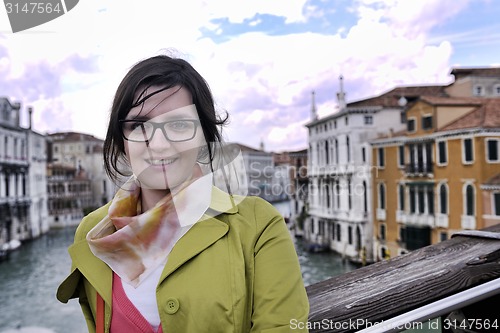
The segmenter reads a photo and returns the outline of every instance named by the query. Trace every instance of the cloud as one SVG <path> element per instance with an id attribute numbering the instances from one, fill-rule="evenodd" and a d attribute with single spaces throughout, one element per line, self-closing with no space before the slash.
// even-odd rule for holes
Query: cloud
<path id="1" fill-rule="evenodd" d="M 158 53 L 168 53 L 173 46 L 205 77 L 212 89 L 219 109 L 230 112 L 231 122 L 226 132 L 227 139 L 257 147 L 262 139 L 269 150 L 299 149 L 307 146 L 307 133 L 304 125 L 310 118 L 311 92 L 315 90 L 318 112 L 322 117 L 336 111 L 336 94 L 339 88 L 339 75 L 343 75 L 347 102 L 376 95 L 399 85 L 448 82 L 449 63 L 457 40 L 479 42 L 466 33 L 455 36 L 431 36 L 433 29 L 451 19 L 467 8 L 468 0 L 423 1 L 393 0 L 357 0 L 349 3 L 349 9 L 341 8 L 344 4 L 334 1 L 290 0 L 239 2 L 190 0 L 173 3 L 164 1 L 126 3 L 110 1 L 84 1 L 67 14 L 36 29 L 22 34 L 0 34 L 0 74 L 5 79 L 0 82 L 0 91 L 15 100 L 35 107 L 35 128 L 42 131 L 58 130 L 76 130 L 104 137 L 111 102 L 118 83 L 132 65 L 139 60 Z M 285 21 L 282 31 L 291 26 L 302 27 L 286 34 L 272 35 L 261 32 L 238 32 L 225 39 L 215 40 L 203 31 L 215 31 L 220 34 L 227 33 L 218 22 L 261 24 L 261 15 L 269 15 Z M 336 31 L 308 29 L 308 25 L 321 20 L 325 23 L 340 12 L 349 16 Z"/>
<path id="2" fill-rule="evenodd" d="M 265 0 L 241 1 L 212 0 L 204 3 L 204 8 L 212 19 L 217 18 L 228 18 L 230 22 L 237 23 L 241 23 L 246 19 L 251 19 L 258 14 L 268 14 L 286 18 L 286 23 L 297 22 L 301 22 L 305 20 L 303 9 L 307 2 L 307 0 L 296 0 L 292 1 L 286 0 L 279 0 L 269 1 Z"/>
<path id="3" fill-rule="evenodd" d="M 319 114 L 326 115 L 335 112 L 336 96 L 339 75 L 343 74 L 348 101 L 376 95 L 392 88 L 396 85 L 448 82 L 449 62 L 452 51 L 450 43 L 444 42 L 438 45 L 428 45 L 424 37 L 419 35 L 412 38 L 401 36 L 386 23 L 375 20 L 361 20 L 343 36 L 338 35 L 324 35 L 317 33 L 298 33 L 280 36 L 272 36 L 255 32 L 243 34 L 221 43 L 213 45 L 209 60 L 198 59 L 202 70 L 221 102 L 232 115 L 231 127 L 235 129 L 228 132 L 237 141 L 250 141 L 256 147 L 261 138 L 269 142 L 269 149 L 291 144 L 289 140 L 284 140 L 285 135 L 301 138 L 303 147 L 307 145 L 303 123 L 310 118 L 311 91 L 315 90 Z M 250 135 L 247 126 L 252 126 L 260 135 Z"/>
<path id="4" fill-rule="evenodd" d="M 307 131 L 304 126 L 306 122 L 296 122 L 283 127 L 275 127 L 270 130 L 268 137 L 268 141 L 272 147 L 277 146 L 282 147 L 286 147 L 286 150 L 297 150 L 305 148 L 307 145 L 303 144 L 307 141 Z"/>
<path id="5" fill-rule="evenodd" d="M 27 55 L 24 60 L 14 56 L 20 51 L 0 45 L 0 73 L 4 79 L 0 81 L 0 92 L 14 101 L 19 101 L 25 107 L 30 106 L 34 107 L 34 129 L 43 132 L 55 130 L 69 130 L 75 127 L 71 114 L 73 110 L 87 110 L 86 115 L 92 114 L 92 106 L 87 104 L 91 100 L 88 96 L 77 105 L 71 104 L 72 92 L 77 91 L 83 91 L 101 79 L 99 78 L 98 59 L 94 56 L 84 56 L 77 54 L 68 54 L 64 57 L 59 57 L 59 62 L 50 57 L 38 59 Z M 26 126 L 28 117 L 24 114 L 22 125 Z"/>
<path id="6" fill-rule="evenodd" d="M 407 0 L 355 0 L 353 10 L 359 14 L 360 22 L 367 21 L 385 23 L 396 32 L 408 38 L 414 38 L 422 34 L 426 34 L 434 27 L 441 24 L 461 11 L 465 9 L 471 0 L 423 0 L 419 1 Z"/>

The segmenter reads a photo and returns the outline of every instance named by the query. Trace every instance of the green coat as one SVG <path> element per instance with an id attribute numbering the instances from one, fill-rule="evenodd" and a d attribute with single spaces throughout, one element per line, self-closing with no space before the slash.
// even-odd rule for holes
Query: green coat
<path id="1" fill-rule="evenodd" d="M 226 333 L 261 332 L 274 333 L 291 332 L 307 332 L 307 330 L 291 329 L 290 323 L 304 322 L 308 319 L 309 306 L 294 245 L 282 217 L 271 204 L 257 197 L 248 197 L 237 205 L 228 205 L 230 196 L 215 188 L 209 211 L 224 212 L 194 225 L 175 245 L 161 276 L 156 293 L 161 324 L 165 333 Z M 109 333 L 112 303 L 112 271 L 106 264 L 91 253 L 85 236 L 107 213 L 109 204 L 86 216 L 77 229 L 74 244 L 68 249 L 72 260 L 72 272 L 58 288 L 57 297 L 63 303 L 78 297 L 90 332 L 95 332 L 96 292 L 105 300 L 105 330 Z"/>

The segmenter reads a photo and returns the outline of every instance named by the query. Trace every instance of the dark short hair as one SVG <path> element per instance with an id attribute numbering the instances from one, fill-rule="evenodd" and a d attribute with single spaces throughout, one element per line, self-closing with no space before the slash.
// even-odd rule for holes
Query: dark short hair
<path id="1" fill-rule="evenodd" d="M 123 120 L 129 112 L 138 102 L 134 98 L 139 89 L 146 89 L 152 86 L 159 86 L 166 89 L 178 86 L 183 87 L 191 93 L 205 137 L 207 143 L 220 143 L 222 139 L 219 127 L 227 123 L 228 116 L 221 118 L 217 115 L 212 94 L 208 84 L 200 74 L 185 60 L 164 55 L 158 55 L 141 61 L 135 64 L 124 77 L 117 89 L 111 109 L 109 123 L 103 149 L 105 171 L 113 181 L 118 182 L 120 176 L 127 176 L 119 165 L 120 158 L 125 156 L 124 140 L 119 120 Z M 213 161 L 213 153 L 211 144 L 207 144 L 209 160 Z M 155 93 L 145 97 L 141 92 L 140 103 Z"/>

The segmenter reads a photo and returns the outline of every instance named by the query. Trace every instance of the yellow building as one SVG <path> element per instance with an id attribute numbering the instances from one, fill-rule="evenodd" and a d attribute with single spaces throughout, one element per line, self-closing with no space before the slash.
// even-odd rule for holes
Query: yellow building
<path id="1" fill-rule="evenodd" d="M 375 222 L 374 231 L 374 252 L 378 260 L 394 256 L 447 239 L 456 231 L 466 229 L 481 229 L 488 226 L 500 223 L 500 99 L 479 97 L 461 98 L 423 96 L 406 107 L 407 129 L 403 132 L 393 134 L 389 137 L 380 138 L 372 142 L 373 155 L 372 184 L 374 203 L 373 218 Z"/>

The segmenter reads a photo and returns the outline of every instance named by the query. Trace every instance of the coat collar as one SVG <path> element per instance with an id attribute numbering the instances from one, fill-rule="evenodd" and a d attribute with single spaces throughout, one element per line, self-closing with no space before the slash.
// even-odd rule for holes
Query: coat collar
<path id="1" fill-rule="evenodd" d="M 162 281 L 189 260 L 213 244 L 227 233 L 229 229 L 229 225 L 223 214 L 237 214 L 238 208 L 234 201 L 233 197 L 214 186 L 209 209 L 199 222 L 195 223 L 185 235 L 181 237 L 172 250 L 170 254 L 160 280 Z M 106 303 L 110 304 L 112 296 L 112 271 L 107 265 L 93 254 L 90 249 L 85 237 L 69 247 L 69 253 L 72 259 L 74 268 L 73 273 L 62 283 L 77 283 L 75 276 L 77 270 L 83 275 L 102 297 Z M 100 221 L 102 216 L 95 218 L 94 224 Z"/>
<path id="2" fill-rule="evenodd" d="M 102 297 L 106 303 L 111 304 L 112 274 L 111 269 L 102 261 L 92 253 L 88 244 L 87 240 L 84 238 L 70 246 L 68 250 L 73 262 L 73 264 L 78 271 L 83 275 Z"/>
<path id="3" fill-rule="evenodd" d="M 189 260 L 216 242 L 226 234 L 229 229 L 229 224 L 214 217 L 209 217 L 206 219 L 197 223 L 182 237 L 178 241 L 173 248 L 169 255 L 167 262 L 160 279 L 160 283 L 176 270 Z"/>
<path id="4" fill-rule="evenodd" d="M 213 211 L 220 213 L 234 214 L 238 212 L 238 207 L 235 202 L 233 196 L 229 194 L 214 186 L 212 188 L 211 202 L 209 208 Z"/>

